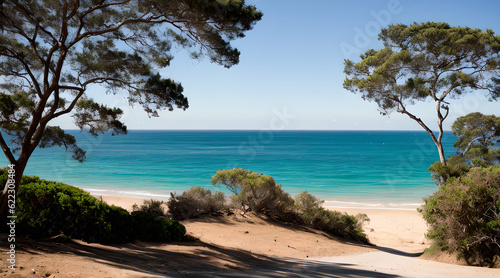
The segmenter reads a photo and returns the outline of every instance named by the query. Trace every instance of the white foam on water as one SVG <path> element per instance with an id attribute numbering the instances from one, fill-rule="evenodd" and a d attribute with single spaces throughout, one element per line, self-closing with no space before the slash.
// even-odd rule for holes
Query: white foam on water
<path id="1" fill-rule="evenodd" d="M 354 201 L 345 201 L 333 200 L 329 200 L 324 202 L 324 206 L 327 207 L 331 206 L 332 207 L 344 208 L 367 209 L 384 209 L 407 210 L 415 210 L 420 207 L 424 203 L 394 203 L 390 202 L 386 203 L 366 203 Z"/>
<path id="2" fill-rule="evenodd" d="M 84 188 L 83 188 L 82 189 L 92 194 L 93 195 L 114 196 L 120 197 L 143 198 L 141 199 L 155 197 L 168 198 L 171 196 L 170 195 L 151 193 L 152 192 L 138 191 L 126 191 L 107 189 Z"/>

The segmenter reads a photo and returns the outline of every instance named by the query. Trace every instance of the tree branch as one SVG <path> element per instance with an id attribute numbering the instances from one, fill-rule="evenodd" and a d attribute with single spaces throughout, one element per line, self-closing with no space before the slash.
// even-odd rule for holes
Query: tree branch
<path id="1" fill-rule="evenodd" d="M 187 32 L 187 36 L 194 41 L 195 41 L 203 47 L 208 48 L 201 40 L 190 31 L 183 28 L 176 23 L 184 23 L 187 21 L 181 20 L 172 20 L 162 19 L 161 20 L 162 16 L 158 16 L 150 15 L 149 17 L 145 17 L 150 13 L 146 13 L 139 17 L 134 19 L 128 19 L 118 23 L 115 27 L 111 27 L 103 30 L 97 31 L 90 31 L 80 34 L 80 32 L 84 23 L 83 21 L 83 17 L 100 7 L 96 6 L 83 14 L 80 18 L 80 25 L 79 30 L 75 39 L 68 45 L 68 49 L 84 38 L 90 36 L 97 36 L 117 31 L 124 26 L 132 24 L 143 23 L 151 24 L 168 23 L 170 24 L 182 32 Z M 102 6 L 108 6 L 117 5 L 123 3 L 112 3 Z M 131 1 L 124 1 L 123 4 L 129 2 Z"/>
<path id="2" fill-rule="evenodd" d="M 35 42 L 37 38 L 38 33 L 39 25 L 35 25 L 35 28 L 33 32 L 33 36 L 30 38 L 19 25 L 19 24 L 12 22 L 11 18 L 10 17 L 6 17 L 6 18 L 15 29 L 15 33 L 19 34 L 20 35 L 28 41 L 32 48 L 34 53 L 38 58 L 41 62 L 42 64 L 46 62 L 45 61 L 40 55 L 38 51 L 37 46 Z"/>
<path id="3" fill-rule="evenodd" d="M 414 115 L 408 111 L 406 109 L 403 103 L 400 99 L 396 98 L 389 98 L 392 100 L 398 102 L 398 105 L 402 108 L 397 110 L 397 112 L 404 114 L 405 114 L 415 121 L 428 132 L 431 137 L 433 141 L 436 145 L 437 147 L 440 143 L 441 142 L 437 140 L 434 134 L 430 128 L 419 118 Z"/>
<path id="4" fill-rule="evenodd" d="M 72 103 L 65 109 L 56 113 L 52 114 L 51 119 L 55 118 L 68 113 L 72 111 L 78 101 L 83 95 L 85 91 L 85 89 L 76 87 L 74 87 L 70 89 L 78 90 L 80 91 L 77 96 L 73 99 Z M 66 86 L 61 86 L 64 87 Z"/>
<path id="5" fill-rule="evenodd" d="M 31 79 L 39 97 L 42 97 L 42 92 L 39 84 L 31 70 L 29 66 L 22 58 L 20 54 L 10 49 L 5 49 L 10 52 L 11 52 L 12 56 L 9 56 L 13 58 L 14 58 L 20 62 L 23 66 L 27 72 Z"/>
<path id="6" fill-rule="evenodd" d="M 439 99 L 439 101 L 438 99 L 439 104 L 444 101 L 444 100 L 449 93 L 454 89 L 459 86 L 458 85 L 456 82 L 449 88 L 449 89 L 444 92 L 443 93 Z"/>
<path id="7" fill-rule="evenodd" d="M 82 84 L 83 87 L 85 87 L 90 84 L 95 83 L 105 83 L 109 81 L 112 81 L 121 83 L 130 87 L 134 87 L 130 83 L 123 80 L 122 79 L 105 77 L 97 77 L 88 80 L 83 83 Z"/>
<path id="8" fill-rule="evenodd" d="M 42 26 L 38 25 L 37 21 L 32 18 L 32 14 L 28 11 L 26 10 L 22 4 L 19 4 L 19 1 L 12 1 L 17 8 L 25 15 L 26 19 L 32 23 L 36 24 L 40 29 L 41 30 L 56 42 L 57 41 L 53 34 L 48 31 L 44 28 Z"/>

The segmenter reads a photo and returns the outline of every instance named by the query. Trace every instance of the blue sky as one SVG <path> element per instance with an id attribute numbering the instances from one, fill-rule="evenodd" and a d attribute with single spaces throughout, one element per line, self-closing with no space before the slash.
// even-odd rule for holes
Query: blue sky
<path id="1" fill-rule="evenodd" d="M 199 61 L 189 59 L 185 50 L 173 49 L 174 59 L 171 66 L 160 73 L 182 83 L 191 107 L 187 111 L 161 112 L 159 118 L 149 118 L 140 107 L 129 108 L 123 95 L 104 95 L 101 89 L 95 86 L 89 95 L 109 105 L 117 106 L 126 111 L 123 120 L 130 129 L 217 129 L 360 130 L 421 130 L 420 126 L 406 116 L 393 113 L 389 117 L 380 115 L 376 104 L 363 101 L 359 95 L 355 95 L 343 89 L 343 60 L 348 58 L 358 62 L 361 53 L 370 48 L 379 49 L 382 45 L 377 39 L 380 29 L 390 24 L 433 21 L 446 22 L 453 26 L 467 26 L 472 28 L 491 29 L 500 35 L 499 1 L 422 1 L 418 0 L 342 1 L 316 0 L 312 1 L 274 0 L 246 0 L 264 13 L 264 17 L 246 37 L 232 43 L 242 52 L 239 64 L 229 69 L 210 63 L 208 59 Z M 498 114 L 500 103 L 489 103 L 481 92 L 452 102 L 450 116 L 445 125 L 447 129 L 458 116 L 477 111 L 487 114 Z M 418 115 L 432 128 L 436 129 L 434 103 L 428 102 L 412 106 L 411 111 Z M 70 117 L 56 121 L 64 128 L 75 128 Z"/>

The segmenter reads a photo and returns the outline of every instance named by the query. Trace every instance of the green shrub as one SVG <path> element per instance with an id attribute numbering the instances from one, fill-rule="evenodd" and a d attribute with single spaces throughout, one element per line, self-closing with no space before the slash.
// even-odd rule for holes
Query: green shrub
<path id="1" fill-rule="evenodd" d="M 82 190 L 65 184 L 40 180 L 35 181 L 27 184 L 21 184 L 17 197 L 17 208 L 16 212 L 21 230 L 38 237 L 45 237 L 57 235 L 61 233 L 73 238 L 77 238 L 91 242 L 106 242 L 106 238 L 111 238 L 113 233 L 122 230 L 114 227 L 114 223 L 110 222 L 111 218 L 124 217 L 125 214 L 120 214 L 120 210 L 129 215 L 123 208 L 111 207 Z M 123 240 L 125 241 L 131 236 L 126 234 Z"/>
<path id="2" fill-rule="evenodd" d="M 425 199 L 425 203 L 420 211 L 429 225 L 428 237 L 434 240 L 434 247 L 451 252 L 457 252 L 458 256 L 464 258 L 469 265 L 493 266 L 499 258 L 500 247 L 500 165 L 486 168 L 472 168 L 466 175 L 450 179 L 431 196 Z"/>
<path id="3" fill-rule="evenodd" d="M 292 221 L 294 217 L 294 202 L 290 195 L 282 190 L 281 185 L 276 183 L 274 179 L 270 176 L 256 173 L 245 169 L 236 168 L 231 170 L 220 170 L 212 177 L 211 181 L 212 185 L 223 184 L 234 193 L 231 197 L 235 205 L 239 206 L 245 211 L 251 211 L 269 216 L 277 220 L 286 221 Z"/>
<path id="4" fill-rule="evenodd" d="M 448 160 L 446 165 L 444 165 L 439 161 L 434 162 L 428 169 L 431 173 L 431 177 L 434 182 L 439 186 L 445 183 L 448 179 L 453 178 L 459 177 L 467 173 L 471 168 L 471 166 L 465 164 L 465 160 L 462 156 L 456 155 L 452 155 Z"/>
<path id="5" fill-rule="evenodd" d="M 176 241 L 181 240 L 185 233 L 185 229 L 183 225 L 176 221 L 160 218 L 151 213 L 145 212 L 135 212 L 132 216 L 123 208 L 109 205 L 78 188 L 66 184 L 43 180 L 36 177 L 23 177 L 23 182 L 29 182 L 20 186 L 17 198 L 16 214 L 18 222 L 19 232 L 40 238 L 55 236 L 62 233 L 71 238 L 80 239 L 89 242 L 108 243 L 119 243 L 128 242 L 138 239 L 146 241 Z M 0 172 L 0 176 L 4 173 Z"/>
<path id="6" fill-rule="evenodd" d="M 193 187 L 178 195 L 171 192 L 171 197 L 167 203 L 170 215 L 175 219 L 186 219 L 198 216 L 204 214 L 221 212 L 228 209 L 225 198 L 224 193 L 217 191 L 213 194 L 209 189 L 198 187 Z"/>
<path id="7" fill-rule="evenodd" d="M 232 196 L 233 202 L 239 205 L 245 210 L 252 211 L 266 215 L 276 220 L 300 223 L 319 229 L 324 230 L 335 235 L 367 243 L 369 242 L 363 230 L 362 226 L 365 221 L 369 221 L 368 217 L 363 214 L 356 216 L 352 216 L 335 211 L 325 210 L 321 205 L 323 201 L 304 191 L 294 199 L 288 194 L 284 192 L 280 184 L 276 184 L 275 180 L 271 176 L 259 174 L 245 169 L 236 169 L 229 170 L 220 170 L 212 177 L 211 182 L 214 185 L 221 183 L 225 185 L 234 193 Z"/>
<path id="8" fill-rule="evenodd" d="M 324 209 L 321 205 L 323 201 L 305 191 L 301 191 L 301 193 L 295 197 L 295 205 L 298 215 L 303 223 L 318 229 L 323 230 L 338 236 L 349 238 L 366 243 L 369 243 L 362 227 L 363 223 L 369 221 L 369 218 L 364 214 L 359 214 L 356 216 L 349 215 L 345 213 L 343 214 L 337 211 L 332 211 Z"/>
<path id="9" fill-rule="evenodd" d="M 102 220 L 97 222 L 102 227 L 96 235 L 94 241 L 99 241 L 96 239 L 101 238 L 100 242 L 107 243 L 116 243 L 129 242 L 135 240 L 137 237 L 135 233 L 138 227 L 130 225 L 130 214 L 123 208 L 112 205 L 110 206 L 103 202 L 101 202 L 100 205 Z"/>
<path id="10" fill-rule="evenodd" d="M 135 236 L 142 241 L 159 242 L 177 241 L 181 241 L 186 232 L 185 227 L 177 221 L 173 220 L 169 220 L 162 218 L 157 217 L 151 213 L 140 211 L 135 211 L 131 213 L 132 221 L 132 226 L 136 228 L 135 232 Z"/>
<path id="11" fill-rule="evenodd" d="M 140 207 L 136 204 L 133 205 L 133 211 L 140 211 L 150 213 L 156 216 L 160 217 L 165 216 L 165 212 L 163 207 L 161 206 L 165 203 L 162 201 L 152 199 L 150 200 L 144 200 L 142 205 Z"/>
<path id="12" fill-rule="evenodd" d="M 277 220 L 286 221 L 292 221 L 294 217 L 294 200 L 288 193 L 284 192 L 280 184 L 276 184 L 273 178 L 269 176 L 263 175 L 260 182 L 249 183 L 244 185 L 241 190 L 241 192 L 232 196 L 233 202 L 240 205 L 247 210 L 267 215 Z"/>
<path id="13" fill-rule="evenodd" d="M 322 208 L 323 201 L 310 194 L 306 191 L 301 191 L 301 193 L 300 194 L 295 196 L 295 205 L 298 211 L 303 214 L 309 212 Z"/>

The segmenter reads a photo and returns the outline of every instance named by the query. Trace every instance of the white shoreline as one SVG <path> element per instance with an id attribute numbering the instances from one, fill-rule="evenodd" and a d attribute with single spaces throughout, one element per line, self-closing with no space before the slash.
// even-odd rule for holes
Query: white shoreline
<path id="1" fill-rule="evenodd" d="M 372 199 L 365 201 L 361 199 L 343 199 L 340 196 L 340 200 L 324 200 L 323 207 L 334 207 L 346 209 L 372 209 L 395 210 L 415 210 L 423 205 L 423 201 L 419 202 L 416 200 L 401 200 L 399 203 L 398 200 L 385 200 L 375 201 Z M 115 190 L 104 189 L 82 188 L 84 190 L 97 197 L 102 196 L 127 198 L 142 199 L 147 200 L 154 199 L 166 201 L 171 197 L 170 194 L 157 194 L 145 191 Z"/>
<path id="2" fill-rule="evenodd" d="M 372 210 L 387 210 L 406 211 L 416 211 L 418 207 L 412 208 L 403 208 L 385 207 L 381 207 L 377 208 L 371 207 L 351 207 L 333 206 L 323 205 L 324 208 L 329 209 L 327 208 L 336 209 L 356 209 L 363 210 L 367 209 Z"/>

